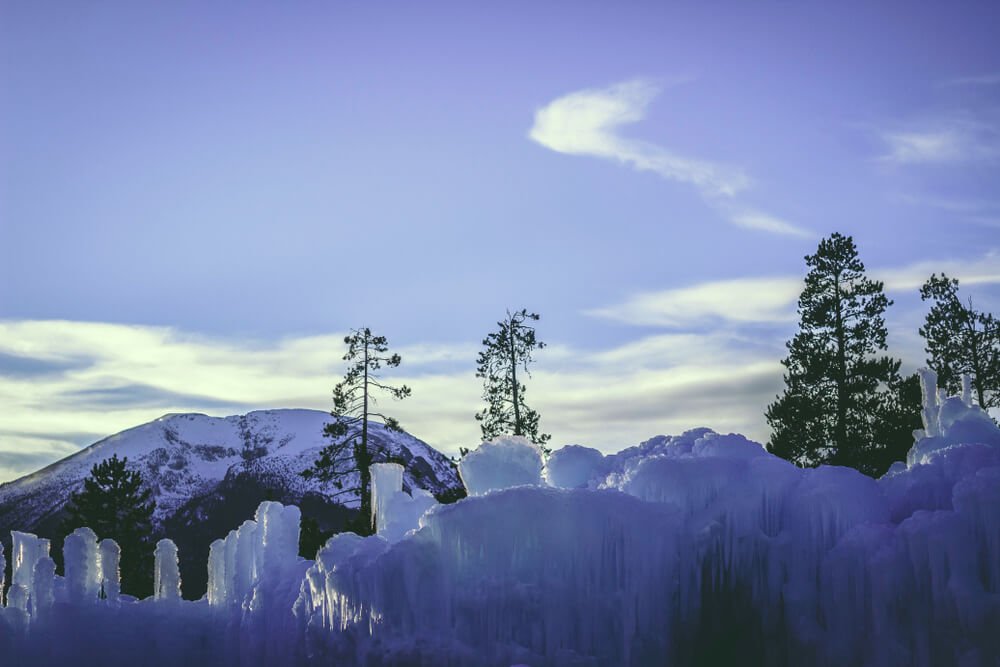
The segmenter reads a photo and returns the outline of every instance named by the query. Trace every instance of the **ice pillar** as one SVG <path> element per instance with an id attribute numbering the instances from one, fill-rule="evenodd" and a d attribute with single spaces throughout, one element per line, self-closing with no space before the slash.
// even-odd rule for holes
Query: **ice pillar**
<path id="1" fill-rule="evenodd" d="M 49 556 L 49 539 L 39 538 L 33 534 L 11 531 L 12 541 L 12 571 L 11 588 L 8 594 L 8 605 L 28 612 L 34 583 L 34 570 L 36 562 L 41 558 Z"/>
<path id="2" fill-rule="evenodd" d="M 395 463 L 377 463 L 370 466 L 371 478 L 371 487 L 373 518 L 373 524 L 377 532 L 382 532 L 389 521 L 387 510 L 388 502 L 395 493 L 402 491 L 403 471 L 403 466 Z"/>
<path id="3" fill-rule="evenodd" d="M 101 586 L 104 598 L 111 602 L 118 602 L 120 594 L 120 547 L 114 540 L 104 539 L 98 545 L 100 560 L 100 572 Z"/>
<path id="4" fill-rule="evenodd" d="M 181 584 L 179 571 L 177 547 L 171 539 L 162 539 L 157 543 L 154 553 L 154 598 L 158 600 L 165 600 L 176 601 L 181 599 Z"/>
<path id="5" fill-rule="evenodd" d="M 74 530 L 64 541 L 65 574 L 68 596 L 72 602 L 87 602 L 96 600 L 100 589 L 101 577 L 99 570 L 97 540 L 97 535 L 89 528 L 84 527 Z"/>

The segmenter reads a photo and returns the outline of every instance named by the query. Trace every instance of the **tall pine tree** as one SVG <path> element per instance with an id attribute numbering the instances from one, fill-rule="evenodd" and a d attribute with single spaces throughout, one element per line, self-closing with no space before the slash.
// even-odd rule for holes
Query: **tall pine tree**
<path id="1" fill-rule="evenodd" d="M 547 452 L 545 444 L 550 438 L 550 434 L 539 434 L 539 414 L 527 406 L 524 399 L 526 389 L 522 379 L 526 375 L 530 377 L 528 367 L 532 360 L 532 350 L 545 348 L 545 343 L 537 339 L 535 329 L 528 322 L 539 321 L 539 315 L 522 309 L 513 313 L 507 312 L 506 318 L 498 322 L 498 330 L 487 335 L 483 342 L 484 349 L 479 353 L 476 376 L 484 380 L 483 398 L 488 405 L 475 417 L 480 423 L 483 440 L 488 440 L 503 434 L 523 435 Z"/>
<path id="2" fill-rule="evenodd" d="M 376 390 L 387 393 L 398 401 L 409 396 L 411 391 L 407 386 L 393 387 L 383 383 L 377 372 L 384 367 L 394 368 L 400 366 L 401 358 L 399 354 L 388 354 L 387 337 L 374 335 L 368 327 L 352 331 L 343 341 L 349 346 L 343 360 L 351 362 L 344 378 L 333 390 L 333 421 L 325 426 L 323 433 L 333 441 L 321 450 L 313 466 L 302 473 L 304 477 L 331 483 L 337 490 L 333 495 L 348 494 L 358 496 L 360 505 L 359 517 L 354 529 L 359 534 L 370 534 L 372 526 L 371 483 L 370 467 L 373 463 L 386 461 L 386 453 L 375 446 L 370 438 L 369 427 L 372 420 L 380 420 L 389 431 L 402 431 L 397 420 L 377 411 Z"/>
<path id="3" fill-rule="evenodd" d="M 786 390 L 767 409 L 766 416 L 773 433 L 768 447 L 773 453 L 803 466 L 830 464 L 850 466 L 872 475 L 881 474 L 887 466 L 888 450 L 898 451 L 901 427 L 887 428 L 888 420 L 906 419 L 901 402 L 905 387 L 898 373 L 901 362 L 886 355 L 875 356 L 886 349 L 887 333 L 883 313 L 892 302 L 884 295 L 882 282 L 868 279 L 852 238 L 836 233 L 821 241 L 815 254 L 804 258 L 809 269 L 798 303 L 800 330 L 787 345 L 789 355 L 784 359 Z"/>
<path id="4" fill-rule="evenodd" d="M 927 363 L 938 375 L 938 382 L 952 394 L 960 394 L 962 374 L 970 374 L 979 405 L 985 409 L 1000 407 L 1000 323 L 992 314 L 976 311 L 970 298 L 965 304 L 958 296 L 959 280 L 933 274 L 920 289 L 921 299 L 932 301 L 932 306 L 919 332 L 926 342 Z"/>
<path id="5" fill-rule="evenodd" d="M 101 539 L 112 538 L 121 548 L 120 567 L 122 592 L 138 597 L 146 597 L 152 594 L 153 566 L 152 518 L 155 507 L 150 490 L 144 488 L 140 472 L 127 469 L 127 457 L 120 459 L 114 456 L 94 465 L 81 490 L 71 495 L 62 529 L 65 535 L 80 527 L 90 527 Z"/>

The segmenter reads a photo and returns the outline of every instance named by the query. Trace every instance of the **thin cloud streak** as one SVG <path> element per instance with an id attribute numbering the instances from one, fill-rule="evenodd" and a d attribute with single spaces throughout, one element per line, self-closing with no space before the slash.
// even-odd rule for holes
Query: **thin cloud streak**
<path id="1" fill-rule="evenodd" d="M 801 289 L 802 279 L 790 277 L 759 277 L 706 282 L 681 288 L 639 293 L 616 305 L 585 311 L 587 315 L 634 325 L 678 328 L 710 325 L 722 322 L 791 322 L 795 316 L 793 305 Z"/>
<path id="2" fill-rule="evenodd" d="M 661 87 L 652 81 L 638 78 L 607 87 L 581 90 L 558 98 L 536 111 L 528 137 L 540 145 L 563 154 L 603 158 L 632 166 L 636 170 L 653 172 L 665 179 L 695 186 L 703 198 L 729 222 L 745 229 L 801 238 L 813 238 L 813 234 L 793 224 L 770 215 L 754 211 L 732 212 L 733 198 L 751 187 L 751 179 L 742 168 L 730 166 L 679 155 L 668 149 L 653 143 L 631 139 L 622 135 L 621 128 L 644 120 L 648 107 L 661 91 Z"/>
<path id="3" fill-rule="evenodd" d="M 673 328 L 700 327 L 708 325 L 773 324 L 793 321 L 796 317 L 795 305 L 802 288 L 802 277 L 771 276 L 705 282 L 680 288 L 637 293 L 618 304 L 583 312 L 587 315 L 631 325 Z M 1000 284 L 1000 253 L 991 251 L 977 259 L 924 261 L 900 267 L 867 269 L 870 277 L 884 282 L 887 291 L 917 290 L 933 273 L 945 273 L 960 280 L 963 285 Z"/>
<path id="4" fill-rule="evenodd" d="M 621 127 L 636 123 L 645 117 L 648 105 L 660 92 L 659 87 L 649 80 L 636 79 L 601 89 L 586 89 L 560 97 L 536 111 L 529 137 L 542 146 L 564 154 L 594 156 L 629 164 L 639 171 L 651 171 L 666 179 L 695 185 L 706 197 L 731 197 L 749 186 L 749 177 L 740 169 L 678 155 L 667 149 L 652 143 L 627 138 L 618 133 Z"/>
<path id="5" fill-rule="evenodd" d="M 731 221 L 738 226 L 777 234 L 802 238 L 815 238 L 816 235 L 811 232 L 779 218 L 758 212 L 748 212 L 731 216 Z"/>
<path id="6" fill-rule="evenodd" d="M 898 165 L 944 165 L 983 161 L 992 161 L 1000 157 L 1000 135 L 995 122 L 973 117 L 962 117 L 941 119 L 910 129 L 884 132 L 880 135 L 888 151 L 880 157 L 881 161 Z"/>

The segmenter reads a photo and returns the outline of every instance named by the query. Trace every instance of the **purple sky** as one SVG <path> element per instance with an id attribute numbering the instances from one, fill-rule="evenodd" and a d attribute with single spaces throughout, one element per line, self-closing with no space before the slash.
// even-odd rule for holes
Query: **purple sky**
<path id="1" fill-rule="evenodd" d="M 794 302 L 806 255 L 832 230 L 854 235 L 863 259 L 894 297 L 892 351 L 912 368 L 923 362 L 916 328 L 925 313 L 915 289 L 931 271 L 947 270 L 984 308 L 1000 311 L 1000 8 L 994 3 L 496 3 L 159 3 L 6 2 L 0 5 L 0 396 L 0 480 L 27 471 L 113 431 L 180 409 L 222 414 L 258 407 L 329 407 L 329 391 L 341 371 L 339 337 L 350 327 L 370 325 L 401 349 L 414 396 L 396 410 L 408 430 L 449 452 L 476 442 L 480 387 L 473 376 L 477 344 L 507 307 L 536 309 L 549 350 L 539 355 L 528 395 L 557 446 L 573 441 L 613 450 L 652 435 L 705 425 L 767 438 L 762 409 L 780 387 L 781 344 L 794 330 Z"/>

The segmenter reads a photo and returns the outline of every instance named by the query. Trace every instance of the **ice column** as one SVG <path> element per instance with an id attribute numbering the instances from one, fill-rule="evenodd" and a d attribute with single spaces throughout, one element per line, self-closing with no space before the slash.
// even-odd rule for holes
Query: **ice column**
<path id="1" fill-rule="evenodd" d="M 389 501 L 394 494 L 402 491 L 403 471 L 403 466 L 395 463 L 377 463 L 370 466 L 371 478 L 371 493 L 372 497 L 373 523 L 377 533 L 381 533 L 390 520 L 387 511 Z"/>
<path id="2" fill-rule="evenodd" d="M 69 600 L 76 602 L 92 601 L 97 599 L 101 581 L 98 559 L 97 536 L 90 528 L 83 527 L 75 530 L 64 541 L 65 576 Z"/>
<path id="3" fill-rule="evenodd" d="M 227 599 L 226 544 L 228 540 L 216 539 L 210 546 L 208 562 L 208 573 L 207 596 L 208 601 L 211 606 L 221 606 L 225 604 Z M 231 532 L 230 539 L 235 534 Z"/>
<path id="4" fill-rule="evenodd" d="M 177 548 L 171 539 L 162 539 L 157 543 L 154 553 L 154 598 L 158 600 L 166 600 L 177 601 L 181 599 L 181 584 L 179 570 Z"/>
<path id="5" fill-rule="evenodd" d="M 920 378 L 923 408 L 921 413 L 924 426 L 924 434 L 928 437 L 937 437 L 942 435 L 939 423 L 939 404 L 937 388 L 937 374 L 930 369 L 922 368 L 918 370 Z"/>
<path id="6" fill-rule="evenodd" d="M 295 562 L 298 555 L 300 512 L 298 508 L 291 505 L 285 506 L 278 502 L 266 501 L 259 505 L 255 518 L 258 525 L 259 536 L 257 541 L 259 553 L 255 559 L 259 566 L 258 579 L 270 572 L 276 572 Z"/>
<path id="7" fill-rule="evenodd" d="M 962 379 L 962 402 L 968 407 L 972 407 L 972 395 L 971 376 L 967 374 L 963 374 Z"/>
<path id="8" fill-rule="evenodd" d="M 39 538 L 33 534 L 11 531 L 12 539 L 12 573 L 11 588 L 8 594 L 8 606 L 17 608 L 27 612 L 34 580 L 34 570 L 36 562 L 41 558 L 49 556 L 49 539 Z"/>
<path id="9" fill-rule="evenodd" d="M 98 544 L 99 556 L 101 586 L 104 598 L 111 602 L 118 602 L 120 594 L 120 547 L 114 540 L 104 539 Z"/>
<path id="10" fill-rule="evenodd" d="M 3 593 L 6 583 L 5 577 L 6 569 L 6 560 L 4 556 L 4 548 L 2 543 L 0 543 L 0 607 L 3 607 Z"/>
<path id="11" fill-rule="evenodd" d="M 49 556 L 44 556 L 37 561 L 34 568 L 34 588 L 32 605 L 34 617 L 45 617 L 54 604 L 55 563 Z"/>

